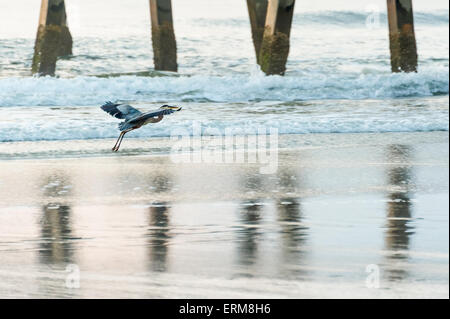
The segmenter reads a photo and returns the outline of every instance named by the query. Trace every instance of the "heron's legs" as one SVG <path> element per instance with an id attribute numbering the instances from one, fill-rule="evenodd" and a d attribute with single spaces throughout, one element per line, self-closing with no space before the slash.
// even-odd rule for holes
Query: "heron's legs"
<path id="1" fill-rule="evenodd" d="M 128 131 L 124 131 L 122 135 L 122 138 L 120 140 L 118 145 L 117 146 L 115 151 L 117 152 L 119 149 L 123 140 L 124 136 Z"/>
<path id="2" fill-rule="evenodd" d="M 115 145 L 112 150 L 115 152 L 117 152 L 118 151 L 123 140 L 125 134 L 133 130 L 135 128 L 133 128 L 122 132 L 121 133 Z"/>
<path id="3" fill-rule="evenodd" d="M 113 151 L 117 152 L 119 148 L 120 145 L 119 142 L 120 141 L 122 140 L 124 135 L 125 135 L 126 132 L 124 131 L 125 132 L 121 132 L 118 139 L 117 140 L 113 148 L 112 147 L 112 151 Z"/>

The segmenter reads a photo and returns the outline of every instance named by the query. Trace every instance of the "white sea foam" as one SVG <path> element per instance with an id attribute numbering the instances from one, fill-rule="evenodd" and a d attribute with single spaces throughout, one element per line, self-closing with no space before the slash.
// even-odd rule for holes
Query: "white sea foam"
<path id="1" fill-rule="evenodd" d="M 374 73 L 359 74 L 349 73 L 330 74 L 316 73 L 308 73 L 303 76 L 275 76 L 265 77 L 260 74 L 223 76 L 206 76 L 200 75 L 175 77 L 169 76 L 159 77 L 122 76 L 109 78 L 87 77 L 63 78 L 12 77 L 0 79 L 0 107 L 13 106 L 81 106 L 97 105 L 107 100 L 133 100 L 153 102 L 241 102 L 267 100 L 272 101 L 288 101 L 334 99 L 382 99 L 404 97 L 423 97 L 449 94 L 449 72 L 447 67 L 432 67 L 417 73 L 404 74 Z"/>
<path id="2" fill-rule="evenodd" d="M 183 111 L 167 117 L 160 123 L 142 128 L 129 134 L 128 137 L 169 137 L 175 132 L 186 132 L 183 134 L 193 134 L 193 123 L 200 124 L 205 132 L 224 135 L 226 129 L 244 129 L 244 134 L 255 134 L 259 128 L 277 128 L 280 134 L 333 133 L 386 132 L 446 131 L 449 129 L 448 112 L 448 96 L 427 98 L 388 100 L 328 100 L 282 103 L 278 102 L 220 103 L 183 103 Z M 119 121 L 102 112 L 98 107 L 81 106 L 77 107 L 6 107 L 9 116 L 0 121 L 0 141 L 67 140 L 81 139 L 112 138 L 118 135 L 117 125 Z M 138 105 L 143 109 L 150 109 L 156 106 L 152 105 Z"/>

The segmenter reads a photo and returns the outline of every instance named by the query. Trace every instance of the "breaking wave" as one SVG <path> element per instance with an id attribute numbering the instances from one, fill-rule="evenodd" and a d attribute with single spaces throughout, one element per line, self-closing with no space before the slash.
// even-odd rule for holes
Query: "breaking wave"
<path id="1" fill-rule="evenodd" d="M 447 67 L 423 69 L 418 73 L 403 74 L 377 73 L 361 74 L 335 74 L 309 73 L 302 76 L 274 76 L 266 77 L 261 75 L 205 76 L 200 75 L 175 77 L 168 76 L 162 77 L 124 76 L 106 78 L 92 77 L 60 78 L 14 77 L 0 79 L 0 107 L 15 106 L 91 106 L 100 104 L 107 100 L 133 100 L 151 102 L 245 102 L 266 100 L 271 101 L 296 101 L 330 99 L 384 99 L 410 97 L 421 97 L 449 95 L 449 72 Z"/>

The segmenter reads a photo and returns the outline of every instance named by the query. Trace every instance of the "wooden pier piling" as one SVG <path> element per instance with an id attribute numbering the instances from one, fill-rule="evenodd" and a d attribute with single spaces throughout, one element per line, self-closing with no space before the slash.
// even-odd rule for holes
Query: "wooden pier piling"
<path id="1" fill-rule="evenodd" d="M 294 12 L 295 0 L 246 0 L 251 24 L 252 36 L 258 64 L 267 75 L 284 75 L 290 47 L 290 34 Z M 32 65 L 32 73 L 42 75 L 54 75 L 58 57 L 72 54 L 72 37 L 68 28 L 65 4 L 65 0 L 41 0 L 41 5 L 39 23 L 35 44 Z M 392 72 L 416 72 L 418 64 L 417 46 L 415 36 L 412 0 L 387 0 L 391 62 Z M 149 0 L 150 7 L 155 70 L 172 71 L 177 72 L 177 47 L 173 24 L 171 0 Z"/>
<path id="2" fill-rule="evenodd" d="M 389 27 L 390 48 L 391 56 L 391 64 L 392 72 L 417 72 L 418 59 L 414 27 L 413 15 L 412 0 L 387 0 Z"/>
<path id="3" fill-rule="evenodd" d="M 267 13 L 263 38 L 259 55 L 259 60 L 262 71 L 269 75 L 284 75 L 286 68 L 286 64 L 289 52 L 290 45 L 289 40 L 294 10 L 295 0 L 269 0 L 268 4 Z"/>
<path id="4" fill-rule="evenodd" d="M 178 67 L 177 64 L 177 53 L 176 42 L 173 24 L 171 0 L 150 0 L 150 7 L 152 31 L 152 40 L 154 55 L 154 64 L 155 70 L 172 71 L 177 72 Z"/>
<path id="5" fill-rule="evenodd" d="M 247 4 L 249 15 L 251 27 L 253 41 L 256 55 L 257 63 L 260 64 L 259 59 L 260 52 L 264 31 L 266 18 L 267 14 L 268 0 L 247 0 Z"/>
<path id="6" fill-rule="evenodd" d="M 67 19 L 64 0 L 42 0 L 38 30 L 35 43 L 34 53 L 32 67 L 32 73 L 37 73 L 41 75 L 55 75 L 56 63 L 58 57 L 72 54 L 72 38 L 67 23 Z"/>

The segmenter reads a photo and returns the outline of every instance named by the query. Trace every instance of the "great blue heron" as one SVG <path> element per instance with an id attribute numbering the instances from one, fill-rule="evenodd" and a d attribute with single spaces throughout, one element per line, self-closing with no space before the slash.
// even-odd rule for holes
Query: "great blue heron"
<path id="1" fill-rule="evenodd" d="M 181 110 L 181 107 L 165 105 L 161 106 L 159 110 L 152 111 L 144 113 L 127 104 L 119 104 L 108 101 L 103 106 L 102 104 L 101 109 L 113 116 L 119 119 L 123 119 L 126 121 L 119 123 L 119 129 L 121 132 L 119 137 L 116 143 L 112 149 L 112 151 L 117 152 L 119 149 L 125 134 L 131 131 L 139 128 L 147 124 L 152 123 L 157 123 L 161 121 L 164 116 Z"/>

